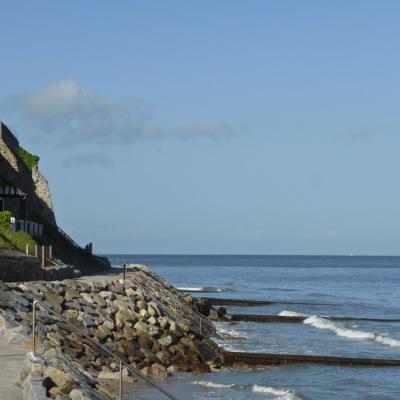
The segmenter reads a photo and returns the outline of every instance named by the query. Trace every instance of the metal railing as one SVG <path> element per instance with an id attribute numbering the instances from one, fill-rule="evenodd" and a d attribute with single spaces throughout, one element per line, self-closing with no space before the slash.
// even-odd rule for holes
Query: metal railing
<path id="1" fill-rule="evenodd" d="M 36 310 L 37 306 L 41 306 L 51 314 L 55 316 L 64 323 L 68 325 L 71 329 L 79 334 L 85 338 L 90 343 L 95 346 L 99 348 L 104 352 L 119 362 L 119 399 L 122 400 L 122 389 L 123 365 L 132 373 L 140 377 L 159 391 L 169 398 L 173 400 L 178 400 L 177 398 L 156 383 L 141 372 L 135 368 L 130 365 L 120 357 L 116 354 L 110 350 L 94 340 L 88 335 L 84 332 L 72 324 L 67 320 L 47 305 L 40 301 L 37 300 L 33 301 L 32 330 L 32 350 L 35 354 L 36 348 Z"/>
<path id="2" fill-rule="evenodd" d="M 60 234 L 75 247 L 78 249 L 83 250 L 85 249 L 83 248 L 67 234 L 63 229 L 58 226 L 57 225 L 57 229 Z"/>

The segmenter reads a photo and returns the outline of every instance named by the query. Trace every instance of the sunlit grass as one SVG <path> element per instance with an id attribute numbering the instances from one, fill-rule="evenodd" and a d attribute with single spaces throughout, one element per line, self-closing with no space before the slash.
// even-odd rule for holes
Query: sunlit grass
<path id="1" fill-rule="evenodd" d="M 36 244 L 35 240 L 27 234 L 23 232 L 14 232 L 9 229 L 0 229 L 0 248 L 14 248 L 19 250 L 25 252 L 26 246 L 27 244 L 32 245 Z"/>

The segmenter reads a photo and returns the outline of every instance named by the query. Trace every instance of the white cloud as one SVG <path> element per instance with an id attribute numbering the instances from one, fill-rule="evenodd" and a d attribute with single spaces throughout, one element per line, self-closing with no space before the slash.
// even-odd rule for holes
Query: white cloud
<path id="1" fill-rule="evenodd" d="M 89 89 L 82 87 L 79 82 L 72 80 L 65 80 L 49 84 L 40 90 L 11 97 L 6 100 L 7 107 L 22 120 L 34 124 L 44 134 L 57 143 L 69 144 L 86 143 L 109 145 L 113 144 L 118 145 L 130 144 L 135 140 L 142 138 L 155 138 L 173 136 L 182 138 L 207 137 L 222 135 L 230 135 L 234 133 L 233 127 L 228 124 L 220 123 L 183 125 L 175 127 L 165 127 L 157 123 L 155 116 L 155 105 L 140 98 L 109 98 Z"/>

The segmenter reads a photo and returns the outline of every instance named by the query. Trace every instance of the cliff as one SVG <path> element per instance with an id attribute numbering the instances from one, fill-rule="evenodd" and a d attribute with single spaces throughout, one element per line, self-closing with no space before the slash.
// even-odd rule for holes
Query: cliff
<path id="1" fill-rule="evenodd" d="M 37 166 L 33 166 L 30 170 L 19 155 L 20 144 L 18 140 L 4 123 L 0 121 L 0 179 L 14 186 L 23 192 L 29 200 L 26 205 L 26 219 L 38 220 L 37 222 L 56 225 L 56 221 L 51 200 L 51 197 L 47 181 L 41 174 Z"/>
<path id="2" fill-rule="evenodd" d="M 108 260 L 104 258 L 95 256 L 78 245 L 57 226 L 55 215 L 48 183 L 46 179 L 41 173 L 37 165 L 39 158 L 29 153 L 21 147 L 19 141 L 5 124 L 0 121 L 0 198 L 3 208 L 10 210 L 17 221 L 30 221 L 43 226 L 42 233 L 34 238 L 40 245 L 52 245 L 55 257 L 66 264 L 71 265 L 84 273 L 88 273 L 106 269 L 110 267 Z"/>

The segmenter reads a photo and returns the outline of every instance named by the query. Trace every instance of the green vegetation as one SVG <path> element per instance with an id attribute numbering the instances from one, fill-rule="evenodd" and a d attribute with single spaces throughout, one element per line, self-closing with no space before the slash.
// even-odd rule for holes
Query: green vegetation
<path id="1" fill-rule="evenodd" d="M 28 168 L 31 170 L 36 166 L 38 165 L 40 158 L 39 156 L 35 155 L 30 153 L 22 147 L 19 147 L 19 148 L 18 152 L 19 156 Z"/>
<path id="2" fill-rule="evenodd" d="M 9 211 L 4 211 L 0 212 L 0 229 L 8 229 L 10 228 L 11 220 L 11 212 Z"/>
<path id="3" fill-rule="evenodd" d="M 27 244 L 32 245 L 36 244 L 35 240 L 27 234 L 23 232 L 14 232 L 10 229 L 0 228 L 0 248 L 14 248 L 19 250 L 25 252 Z"/>

